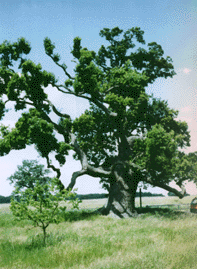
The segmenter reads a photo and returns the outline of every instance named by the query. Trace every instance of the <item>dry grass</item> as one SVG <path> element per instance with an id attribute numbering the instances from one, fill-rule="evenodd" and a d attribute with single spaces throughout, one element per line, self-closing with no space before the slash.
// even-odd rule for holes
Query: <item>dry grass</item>
<path id="1" fill-rule="evenodd" d="M 15 269 L 34 268 L 38 269 L 42 268 L 95 269 L 107 268 L 114 269 L 140 269 L 165 268 L 169 269 L 196 268 L 197 260 L 197 214 L 193 214 L 159 209 L 153 210 L 136 218 L 117 220 L 102 216 L 85 213 L 87 214 L 78 213 L 73 220 L 55 225 L 50 225 L 48 231 L 50 236 L 47 239 L 47 247 L 42 247 L 41 232 L 38 228 L 32 230 L 29 221 L 16 222 L 8 210 L 8 205 L 2 207 L 4 211 L 0 210 L 0 268 Z M 96 208 L 101 205 L 104 201 L 98 200 L 93 201 L 89 200 L 83 201 L 81 206 L 85 208 Z M 176 198 L 168 197 L 166 202 L 165 198 L 159 199 L 163 204 L 168 203 L 176 202 Z M 187 197 L 186 203 L 191 201 L 193 197 Z M 150 202 L 150 198 L 143 198 L 144 201 Z"/>
<path id="2" fill-rule="evenodd" d="M 187 204 L 191 202 L 191 200 L 196 196 L 187 196 L 181 199 L 180 199 L 177 197 L 170 197 L 166 196 L 168 197 L 142 197 L 142 204 L 143 206 L 150 205 L 157 205 L 174 204 Z M 138 206 L 140 202 L 139 203 L 139 198 L 136 198 L 136 206 Z"/>
<path id="3" fill-rule="evenodd" d="M 189 204 L 191 201 L 195 196 L 187 196 L 182 199 L 180 199 L 177 197 L 142 197 L 142 206 L 144 207 L 147 205 L 158 205 L 177 204 Z M 85 200 L 84 199 L 80 205 L 80 208 L 83 209 L 94 209 L 101 207 L 106 204 L 107 200 L 106 198 L 104 199 Z M 137 207 L 139 207 L 140 203 L 140 200 L 138 196 L 135 200 L 136 206 Z"/>

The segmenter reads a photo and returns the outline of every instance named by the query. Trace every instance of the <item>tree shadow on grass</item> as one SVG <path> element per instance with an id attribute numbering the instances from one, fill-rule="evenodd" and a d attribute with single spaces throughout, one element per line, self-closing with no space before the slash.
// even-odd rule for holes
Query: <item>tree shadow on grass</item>
<path id="1" fill-rule="evenodd" d="M 168 219 L 174 219 L 183 218 L 191 215 L 190 212 L 187 211 L 175 210 L 167 208 L 151 208 L 147 207 L 145 208 L 136 208 L 138 214 L 140 214 L 137 216 L 144 217 L 148 216 L 147 217 L 152 215 L 153 216 L 162 217 Z"/>
<path id="2" fill-rule="evenodd" d="M 152 216 L 161 217 L 168 219 L 173 219 L 171 220 L 184 218 L 186 217 L 191 216 L 193 215 L 188 211 L 175 210 L 167 208 L 155 208 L 146 207 L 142 208 L 136 208 L 137 213 L 137 217 L 138 217 L 144 218 Z M 64 217 L 65 221 L 72 222 L 86 220 L 96 220 L 99 216 L 103 215 L 99 209 L 95 210 L 91 209 L 93 210 L 74 210 L 68 211 L 64 213 Z"/>
<path id="3" fill-rule="evenodd" d="M 97 218 L 98 216 L 99 215 L 100 215 L 98 211 L 92 210 L 71 210 L 69 211 L 68 211 L 64 213 L 64 217 L 65 221 L 67 221 L 71 222 L 85 220 L 93 220 Z"/>

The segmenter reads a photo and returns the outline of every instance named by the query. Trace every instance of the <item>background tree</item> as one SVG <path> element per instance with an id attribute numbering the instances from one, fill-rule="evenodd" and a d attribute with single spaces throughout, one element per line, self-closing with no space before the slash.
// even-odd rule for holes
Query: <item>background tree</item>
<path id="1" fill-rule="evenodd" d="M 165 57 L 162 47 L 155 42 L 146 44 L 143 36 L 144 32 L 138 27 L 124 31 L 116 27 L 112 29 L 105 28 L 100 31 L 100 36 L 105 38 L 109 46 L 102 45 L 97 53 L 82 47 L 80 37 L 75 37 L 72 52 L 76 65 L 73 77 L 69 73 L 65 63 L 61 63 L 59 54 L 55 53 L 55 46 L 48 37 L 44 41 L 45 51 L 52 61 L 65 72 L 65 82 L 60 85 L 52 73 L 42 70 L 41 64 L 37 65 L 22 55 L 30 53 L 30 44 L 23 38 L 14 43 L 4 42 L 0 47 L 0 59 L 1 63 L 0 76 L 0 92 L 3 98 L 0 104 L 1 113 L 2 117 L 5 112 L 7 102 L 14 102 L 16 111 L 29 108 L 28 112 L 24 112 L 12 130 L 2 125 L 1 129 L 2 139 L 0 143 L 0 156 L 7 154 L 13 149 L 21 149 L 33 143 L 42 157 L 46 158 L 48 168 L 55 170 L 60 181 L 61 174 L 60 169 L 51 164 L 49 154 L 53 152 L 60 165 L 65 165 L 65 157 L 70 149 L 75 151 L 74 158 L 80 160 L 82 169 L 73 173 L 70 184 L 67 188 L 73 188 L 78 177 L 85 174 L 94 177 L 100 177 L 104 185 L 109 191 L 108 205 L 102 213 L 123 217 L 129 217 L 135 214 L 135 196 L 137 187 L 140 182 L 163 188 L 168 191 L 173 192 L 181 198 L 184 196 L 185 190 L 182 183 L 184 178 L 177 179 L 177 183 L 181 188 L 180 192 L 168 185 L 174 177 L 176 172 L 176 164 L 180 148 L 189 146 L 190 137 L 187 124 L 176 120 L 178 112 L 169 108 L 167 102 L 155 98 L 146 93 L 146 88 L 158 78 L 166 78 L 175 76 L 172 60 L 169 56 Z M 86 99 L 90 102 L 90 107 L 78 118 L 72 121 L 69 115 L 59 111 L 48 98 L 45 89 L 48 85 L 52 85 L 59 92 Z M 52 121 L 51 112 L 60 118 L 58 122 Z M 62 135 L 63 141 L 58 141 L 56 133 Z M 62 189 L 65 187 L 59 180 Z M 19 69 L 21 75 L 17 74 Z M 134 49 L 137 43 L 137 49 Z"/>
<path id="2" fill-rule="evenodd" d="M 189 181 L 193 181 L 196 185 L 197 183 L 197 152 L 192 152 L 188 154 L 187 157 L 187 158 L 189 162 L 189 166 L 188 164 L 187 169 L 190 170 L 186 172 L 190 172 L 188 174 L 188 179 Z"/>
<path id="3" fill-rule="evenodd" d="M 23 160 L 22 165 L 17 165 L 18 170 L 12 175 L 7 179 L 11 182 L 9 183 L 15 185 L 13 186 L 19 190 L 30 189 L 34 190 L 33 189 L 36 183 L 36 181 L 38 181 L 40 185 L 45 185 L 50 182 L 51 178 L 46 175 L 50 173 L 50 169 L 44 169 L 44 165 L 40 164 L 39 164 L 37 160 Z"/>

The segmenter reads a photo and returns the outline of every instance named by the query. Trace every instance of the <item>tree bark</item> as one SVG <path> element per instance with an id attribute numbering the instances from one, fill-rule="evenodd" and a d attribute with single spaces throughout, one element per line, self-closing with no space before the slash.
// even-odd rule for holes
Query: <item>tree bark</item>
<path id="1" fill-rule="evenodd" d="M 114 176 L 110 183 L 109 195 L 107 205 L 103 209 L 101 212 L 102 214 L 117 218 L 126 218 L 133 217 L 137 215 L 137 213 L 135 209 L 135 197 L 137 188 L 139 181 L 135 180 L 134 176 L 130 176 L 125 170 L 125 169 L 122 165 L 118 164 L 114 169 Z"/>

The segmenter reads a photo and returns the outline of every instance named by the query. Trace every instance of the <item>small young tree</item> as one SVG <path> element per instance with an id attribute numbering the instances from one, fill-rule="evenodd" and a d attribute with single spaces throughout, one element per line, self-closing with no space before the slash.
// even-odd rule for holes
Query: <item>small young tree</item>
<path id="1" fill-rule="evenodd" d="M 66 209 L 65 201 L 69 198 L 73 198 L 68 202 L 72 204 L 72 209 L 78 207 L 80 201 L 77 199 L 75 199 L 75 193 L 65 190 L 60 192 L 59 189 L 56 177 L 47 184 L 41 185 L 39 181 L 37 180 L 32 188 L 28 188 L 24 190 L 17 188 L 14 193 L 20 196 L 19 201 L 13 197 L 11 201 L 11 206 L 10 208 L 13 214 L 18 220 L 22 220 L 26 219 L 30 220 L 35 227 L 40 227 L 43 232 L 43 244 L 46 245 L 46 230 L 49 224 L 53 223 L 57 224 L 63 220 L 63 214 Z"/>

